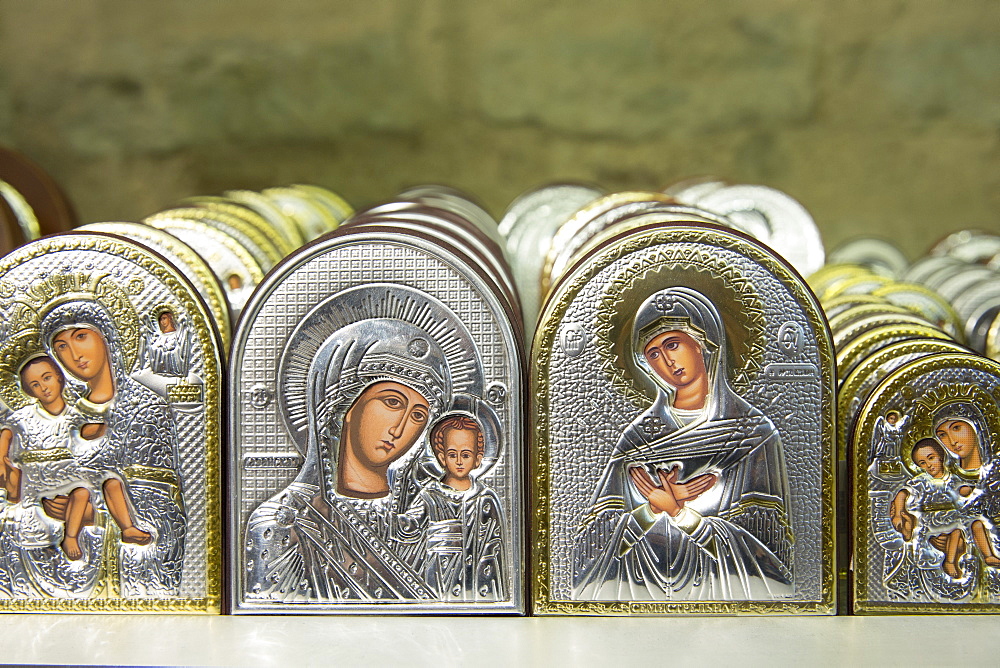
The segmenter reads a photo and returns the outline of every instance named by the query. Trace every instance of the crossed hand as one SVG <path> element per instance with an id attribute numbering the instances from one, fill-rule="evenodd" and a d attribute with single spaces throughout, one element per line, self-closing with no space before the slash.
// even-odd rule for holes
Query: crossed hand
<path id="1" fill-rule="evenodd" d="M 677 515 L 686 503 L 697 498 L 712 487 L 718 479 L 717 474 L 707 473 L 696 476 L 684 484 L 677 482 L 680 468 L 674 467 L 668 472 L 661 470 L 656 471 L 660 484 L 655 483 L 641 466 L 636 466 L 629 469 L 629 475 L 639 492 L 647 499 L 652 510 L 657 513 L 666 512 L 672 517 Z"/>

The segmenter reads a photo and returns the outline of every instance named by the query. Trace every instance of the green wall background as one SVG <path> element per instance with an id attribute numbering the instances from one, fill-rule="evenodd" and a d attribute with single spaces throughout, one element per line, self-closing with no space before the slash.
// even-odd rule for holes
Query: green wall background
<path id="1" fill-rule="evenodd" d="M 608 189 L 659 188 L 685 177 L 708 174 L 785 189 L 811 210 L 830 249 L 850 236 L 875 232 L 894 240 L 914 259 L 945 232 L 971 226 L 1000 231 L 1000 4 L 995 0 L 845 0 L 722 2 L 676 2 L 405 0 L 182 2 L 0 0 L 0 142 L 29 154 L 63 183 L 85 221 L 139 218 L 185 196 L 306 181 L 333 188 L 357 206 L 378 201 L 409 184 L 440 181 L 469 191 L 499 215 L 516 195 L 557 178 L 597 182 Z"/>

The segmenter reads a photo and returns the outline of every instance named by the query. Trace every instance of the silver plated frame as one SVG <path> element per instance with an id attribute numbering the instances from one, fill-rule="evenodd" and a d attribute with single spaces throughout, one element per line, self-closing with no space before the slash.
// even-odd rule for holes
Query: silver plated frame
<path id="1" fill-rule="evenodd" d="M 229 404 L 231 447 L 230 488 L 231 604 L 233 613 L 486 613 L 517 614 L 523 612 L 523 362 L 516 332 L 488 280 L 457 256 L 430 241 L 401 231 L 370 232 L 362 228 L 334 234 L 305 247 L 271 272 L 247 306 L 235 336 Z M 385 472 L 388 494 L 364 499 L 344 482 L 345 461 L 365 430 L 355 431 L 364 397 L 382 383 L 397 383 L 415 407 L 425 400 L 426 427 Z M 469 476 L 474 484 L 462 494 L 448 487 L 432 441 L 437 426 L 453 416 L 471 419 L 482 433 L 482 459 Z"/>

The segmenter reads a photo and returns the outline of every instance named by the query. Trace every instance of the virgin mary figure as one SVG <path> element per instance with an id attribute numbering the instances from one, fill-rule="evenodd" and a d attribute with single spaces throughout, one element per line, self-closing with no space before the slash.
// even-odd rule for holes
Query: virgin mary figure
<path id="1" fill-rule="evenodd" d="M 259 506 L 248 519 L 246 593 L 249 599 L 326 602 L 433 599 L 438 595 L 420 576 L 426 552 L 424 509 L 413 507 L 420 488 L 415 445 L 426 437 L 426 428 L 449 404 L 452 390 L 446 354 L 424 329 L 399 319 L 375 317 L 345 325 L 324 339 L 310 362 L 306 383 L 305 410 L 307 434 L 305 460 L 297 478 L 284 490 Z"/>
<path id="2" fill-rule="evenodd" d="M 59 304 L 43 316 L 40 326 L 42 340 L 52 358 L 57 360 L 68 376 L 87 388 L 76 407 L 93 421 L 105 424 L 104 434 L 93 440 L 93 447 L 80 461 L 88 467 L 112 473 L 124 482 L 128 498 L 134 509 L 136 526 L 152 535 L 152 541 L 143 545 L 112 543 L 109 553 L 116 556 L 106 566 L 119 572 L 122 595 L 158 597 L 177 595 L 181 584 L 186 528 L 181 482 L 178 475 L 177 441 L 171 409 L 160 397 L 131 377 L 118 327 L 104 306 L 95 300 L 78 299 Z M 65 496 L 42 502 L 47 512 L 56 517 L 65 512 Z"/>
<path id="3" fill-rule="evenodd" d="M 934 436 L 952 457 L 951 467 L 962 481 L 976 489 L 964 504 L 964 513 L 969 520 L 980 515 L 991 523 L 995 541 L 998 536 L 996 527 L 1000 522 L 1000 468 L 992 450 L 989 437 L 990 430 L 986 417 L 980 410 L 965 402 L 956 402 L 936 411 L 934 423 Z"/>
<path id="4" fill-rule="evenodd" d="M 728 377 L 725 326 L 716 308 L 703 294 L 689 288 L 675 287 L 656 292 L 641 305 L 635 318 L 631 340 L 636 365 L 656 386 L 656 400 L 623 431 L 606 466 L 577 538 L 574 553 L 574 582 L 576 599 L 656 601 L 683 600 L 769 600 L 791 593 L 791 533 L 787 518 L 789 496 L 781 440 L 771 420 L 732 390 Z"/>
<path id="5" fill-rule="evenodd" d="M 964 548 L 957 560 L 958 569 L 947 573 L 941 560 L 947 549 L 946 531 L 930 537 L 932 518 L 940 509 L 917 514 L 916 527 L 928 526 L 916 534 L 922 538 L 911 540 L 893 527 L 881 544 L 884 549 L 883 580 L 889 596 L 897 600 L 951 603 L 974 600 L 980 590 L 995 591 L 1000 584 L 1000 572 L 984 558 L 994 553 L 997 540 L 997 523 L 1000 518 L 1000 471 L 984 436 L 990 432 L 986 415 L 969 401 L 950 402 L 934 411 L 932 424 L 934 439 L 948 455 L 943 457 L 945 470 L 956 488 L 965 484 L 974 489 L 966 498 L 959 497 L 958 507 L 970 546 L 974 544 L 980 549 Z M 890 488 L 892 495 L 905 488 L 916 499 L 920 493 L 911 479 Z M 920 478 L 920 469 L 915 466 L 910 470 Z M 979 523 L 978 534 L 973 528 Z"/>

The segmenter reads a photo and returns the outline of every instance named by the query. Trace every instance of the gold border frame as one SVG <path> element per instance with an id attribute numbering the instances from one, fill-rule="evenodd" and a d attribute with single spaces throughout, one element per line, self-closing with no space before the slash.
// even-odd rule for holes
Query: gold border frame
<path id="1" fill-rule="evenodd" d="M 900 282 L 878 288 L 871 293 L 873 297 L 883 299 L 889 303 L 901 306 L 903 305 L 889 299 L 886 295 L 904 294 L 909 293 L 919 295 L 940 307 L 948 321 L 955 330 L 955 334 L 948 332 L 962 343 L 966 343 L 965 338 L 966 330 L 961 318 L 950 304 L 936 292 L 922 285 L 913 283 Z M 930 315 L 913 308 L 902 306 L 925 317 Z"/>
<path id="2" fill-rule="evenodd" d="M 868 502 L 867 465 L 860 457 L 854 456 L 851 471 L 853 490 L 851 500 L 854 505 L 855 518 L 851 526 L 850 543 L 855 564 L 850 590 L 850 610 L 856 614 L 938 613 L 959 614 L 994 613 L 1000 612 L 1000 603 L 958 603 L 952 604 L 930 603 L 876 602 L 867 600 L 869 560 L 867 545 L 868 528 L 870 523 L 870 507 Z M 948 368 L 961 367 L 996 374 L 1000 380 L 1000 363 L 973 353 L 939 353 L 918 359 L 896 370 L 879 384 L 861 410 L 854 433 L 854 443 L 866 443 L 873 437 L 874 421 L 869 417 L 886 409 L 890 398 L 919 375 Z M 865 546 L 857 545 L 863 535 L 865 540 Z"/>
<path id="3" fill-rule="evenodd" d="M 216 208 L 192 205 L 173 208 L 147 216 L 143 221 L 153 226 L 160 221 L 185 220 L 210 226 L 234 238 L 257 259 L 252 249 L 248 248 L 245 242 L 229 230 L 233 230 L 238 234 L 245 236 L 268 261 L 272 267 L 283 259 L 282 251 L 278 244 L 259 227 L 229 212 Z"/>
<path id="4" fill-rule="evenodd" d="M 110 234 L 124 238 L 129 241 L 145 246 L 158 253 L 157 244 L 162 243 L 167 246 L 167 251 L 175 254 L 181 261 L 186 263 L 191 270 L 201 281 L 209 293 L 207 297 L 201 295 L 196 284 L 195 289 L 206 302 L 214 320 L 217 324 L 224 351 L 228 351 L 230 342 L 233 324 L 230 317 L 230 307 L 224 289 L 208 263 L 187 244 L 165 231 L 152 226 L 131 222 L 101 222 L 91 223 L 75 229 L 79 232 Z"/>
<path id="5" fill-rule="evenodd" d="M 531 414 L 535 419 L 529 460 L 532 486 L 529 490 L 531 531 L 529 543 L 531 551 L 532 614 L 623 615 L 705 614 L 712 615 L 757 614 L 831 614 L 835 609 L 835 461 L 836 378 L 831 336 L 817 299 L 801 278 L 772 252 L 757 243 L 720 228 L 695 224 L 671 224 L 657 230 L 645 229 L 612 242 L 590 262 L 579 266 L 573 274 L 560 282 L 542 312 L 531 350 L 530 380 Z M 642 602 L 562 601 L 550 597 L 549 516 L 549 420 L 547 416 L 548 379 L 543 370 L 548 367 L 558 322 L 580 290 L 599 272 L 624 256 L 651 246 L 672 242 L 704 243 L 743 253 L 779 278 L 803 306 L 820 344 L 821 380 L 827 399 L 821 419 L 822 441 L 821 526 L 821 598 L 817 601 L 773 602 L 763 601 L 678 602 L 674 603 Z"/>
<path id="6" fill-rule="evenodd" d="M 863 362 L 866 357 L 882 348 L 877 347 L 873 350 L 872 346 L 878 346 L 883 343 L 887 346 L 897 342 L 919 339 L 924 340 L 941 340 L 954 341 L 954 339 L 938 328 L 928 323 L 927 325 L 915 324 L 901 324 L 887 325 L 869 330 L 849 342 L 836 353 L 837 372 L 841 382 Z"/>
<path id="7" fill-rule="evenodd" d="M 150 613 L 220 613 L 222 576 L 221 442 L 222 353 L 219 340 L 211 325 L 212 319 L 201 299 L 177 270 L 167 263 L 155 257 L 142 246 L 111 235 L 90 232 L 86 233 L 71 233 L 42 239 L 17 249 L 0 260 L 0 278 L 15 266 L 35 258 L 61 251 L 87 251 L 105 253 L 130 261 L 161 280 L 190 314 L 200 314 L 202 321 L 192 323 L 205 353 L 205 394 L 206 438 L 205 442 L 206 524 L 206 596 L 202 598 L 152 599 L 136 598 L 52 599 L 18 599 L 0 600 L 0 611 L 23 612 L 123 613 L 127 612 Z M 215 355 L 210 359 L 209 352 L 215 350 Z"/>

